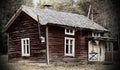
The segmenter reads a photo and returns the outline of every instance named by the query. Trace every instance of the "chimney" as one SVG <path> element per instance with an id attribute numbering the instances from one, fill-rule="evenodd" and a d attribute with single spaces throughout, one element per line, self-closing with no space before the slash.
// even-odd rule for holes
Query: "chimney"
<path id="1" fill-rule="evenodd" d="M 48 0 L 45 0 L 45 5 L 44 3 L 43 8 L 47 9 L 51 9 L 52 7 L 52 5 L 48 3 Z"/>
<path id="2" fill-rule="evenodd" d="M 51 9 L 52 7 L 52 5 L 46 4 L 42 6 L 44 7 L 43 8 L 47 9 Z"/>
<path id="3" fill-rule="evenodd" d="M 87 17 L 89 18 L 90 17 L 91 9 L 91 5 L 89 5 L 88 13 Z"/>

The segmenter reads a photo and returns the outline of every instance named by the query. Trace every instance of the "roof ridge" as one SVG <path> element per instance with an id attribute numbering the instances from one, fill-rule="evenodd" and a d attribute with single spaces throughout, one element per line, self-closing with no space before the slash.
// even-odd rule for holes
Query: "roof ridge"
<path id="1" fill-rule="evenodd" d="M 79 17 L 79 15 L 82 16 L 87 17 L 85 16 L 80 14 L 69 12 L 58 11 L 53 9 L 43 8 L 37 8 L 39 7 L 36 8 L 25 5 L 21 5 L 22 8 L 26 7 L 29 8 L 36 9 L 40 10 L 38 9 L 43 10 L 47 10 L 56 12 L 68 14 L 78 15 Z"/>
<path id="2" fill-rule="evenodd" d="M 102 26 L 98 24 L 86 17 L 86 16 L 73 13 L 68 12 L 67 14 L 67 12 L 63 12 L 54 10 L 48 9 L 35 8 L 24 5 L 22 5 L 20 6 L 22 7 L 18 8 L 27 14 L 35 20 L 38 21 L 37 16 L 38 15 L 39 15 L 39 19 L 41 24 L 44 25 L 48 24 L 49 23 L 55 24 L 68 26 L 77 27 L 89 29 L 95 30 L 108 31 L 107 29 L 106 29 Z M 7 23 L 13 23 L 11 21 Z M 19 13 L 19 10 L 18 11 Z"/>

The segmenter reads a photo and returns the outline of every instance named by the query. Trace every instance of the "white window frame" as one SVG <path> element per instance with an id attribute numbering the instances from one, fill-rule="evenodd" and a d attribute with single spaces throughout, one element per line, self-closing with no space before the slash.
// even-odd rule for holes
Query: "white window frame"
<path id="1" fill-rule="evenodd" d="M 30 38 L 22 38 L 21 41 L 21 48 L 22 56 L 30 56 Z M 29 53 L 27 53 L 28 51 L 26 50 L 29 50 Z M 27 42 L 28 40 L 28 44 Z M 27 48 L 27 46 L 28 46 L 28 47 Z"/>
<path id="2" fill-rule="evenodd" d="M 68 35 L 75 35 L 75 30 L 74 29 L 71 29 L 66 28 L 65 29 L 65 34 Z M 72 34 L 71 32 L 70 34 L 70 30 L 72 30 Z M 67 29 L 69 30 L 69 32 L 67 32 Z"/>
<path id="3" fill-rule="evenodd" d="M 67 56 L 73 56 L 74 58 L 75 54 L 75 38 L 65 37 L 64 46 L 64 55 Z M 69 41 L 69 46 L 68 44 L 69 49 L 68 47 L 68 53 L 66 53 L 66 42 L 67 38 Z M 72 53 L 70 53 L 70 40 L 74 40 L 73 41 L 72 47 L 73 45 L 72 49 Z"/>

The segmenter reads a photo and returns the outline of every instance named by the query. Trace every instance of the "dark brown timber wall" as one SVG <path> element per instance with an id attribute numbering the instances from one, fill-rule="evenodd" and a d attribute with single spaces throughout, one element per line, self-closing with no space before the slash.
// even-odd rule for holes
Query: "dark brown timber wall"
<path id="1" fill-rule="evenodd" d="M 23 12 L 22 12 L 13 23 L 10 28 L 9 28 L 7 32 L 8 32 L 9 36 L 9 41 L 8 45 L 9 43 L 8 47 L 9 46 L 8 50 L 9 60 L 27 60 L 41 62 L 46 62 L 46 50 L 45 43 L 42 44 L 39 39 L 38 23 L 35 21 L 29 16 Z M 21 54 L 21 39 L 24 38 L 30 38 L 30 56 L 28 57 L 24 57 L 26 56 L 22 57 Z M 43 26 L 41 26 L 41 32 L 44 37 L 45 37 L 45 27 Z"/>
<path id="2" fill-rule="evenodd" d="M 64 30 L 66 29 L 61 27 L 55 26 L 49 26 L 48 31 L 48 36 L 49 40 L 48 38 L 49 44 L 49 49 L 50 63 L 56 63 L 63 62 L 64 63 L 75 62 L 80 63 L 78 62 L 85 61 L 83 62 L 87 61 L 87 48 L 88 50 L 87 46 L 87 42 L 85 38 L 85 37 L 87 33 L 85 33 L 85 31 L 76 30 L 75 33 L 75 35 L 74 36 L 66 35 L 65 34 Z M 66 37 L 70 37 L 75 38 L 75 57 L 65 56 L 64 53 L 64 38 Z"/>

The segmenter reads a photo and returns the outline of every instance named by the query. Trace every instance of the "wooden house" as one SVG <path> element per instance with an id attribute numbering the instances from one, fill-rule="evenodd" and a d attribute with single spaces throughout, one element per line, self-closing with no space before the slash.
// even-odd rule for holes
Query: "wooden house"
<path id="1" fill-rule="evenodd" d="M 93 21 L 82 15 L 74 14 L 70 13 L 60 12 L 48 9 L 41 9 L 24 6 L 21 6 L 10 20 L 5 27 L 4 31 L 7 33 L 8 39 L 8 57 L 9 61 L 23 61 L 45 63 L 49 64 L 56 63 L 67 63 L 94 62 L 99 62 L 112 61 L 112 56 L 113 58 L 112 52 L 113 48 L 111 39 L 105 34 L 109 32 L 110 31 L 106 29 Z"/>

